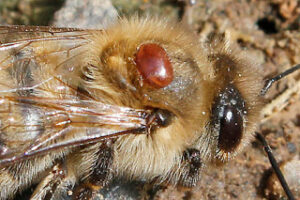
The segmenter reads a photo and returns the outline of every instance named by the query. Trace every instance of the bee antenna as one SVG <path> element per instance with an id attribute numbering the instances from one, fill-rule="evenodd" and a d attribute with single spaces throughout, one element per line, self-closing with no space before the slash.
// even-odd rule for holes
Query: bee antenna
<path id="1" fill-rule="evenodd" d="M 268 157 L 273 169 L 276 174 L 277 177 L 281 184 L 281 185 L 285 192 L 289 200 L 295 200 L 295 199 L 282 173 L 274 156 L 273 155 L 272 151 L 270 147 L 262 134 L 256 132 L 256 137 L 262 144 L 266 153 L 267 153 Z"/>
<path id="2" fill-rule="evenodd" d="M 261 91 L 261 96 L 264 96 L 270 88 L 271 87 L 273 83 L 290 74 L 299 69 L 300 69 L 300 64 L 298 64 L 289 69 L 276 76 L 272 78 L 267 80 L 264 87 Z"/>

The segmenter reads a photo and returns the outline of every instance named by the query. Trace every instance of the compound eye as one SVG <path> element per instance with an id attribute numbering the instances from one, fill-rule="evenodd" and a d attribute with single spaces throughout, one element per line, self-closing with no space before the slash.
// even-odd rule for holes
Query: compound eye
<path id="1" fill-rule="evenodd" d="M 140 46 L 137 52 L 135 59 L 136 64 L 139 72 L 143 78 L 143 80 L 151 86 L 155 88 L 162 88 L 167 86 L 172 82 L 173 78 L 173 69 L 170 61 L 168 56 L 166 52 L 162 47 L 157 44 L 152 43 L 148 43 Z"/>
<path id="2" fill-rule="evenodd" d="M 220 130 L 219 134 L 218 145 L 220 149 L 226 152 L 230 152 L 235 149 L 240 142 L 242 137 L 243 125 L 243 119 L 241 115 L 236 108 L 230 105 L 227 105 L 223 107 L 223 111 L 219 119 L 220 119 Z"/>

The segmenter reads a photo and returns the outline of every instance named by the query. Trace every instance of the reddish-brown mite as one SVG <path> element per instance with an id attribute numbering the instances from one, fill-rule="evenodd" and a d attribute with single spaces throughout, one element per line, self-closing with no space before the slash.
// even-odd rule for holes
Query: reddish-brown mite
<path id="1" fill-rule="evenodd" d="M 140 46 L 138 51 L 136 55 L 136 63 L 137 67 L 145 82 L 146 82 L 151 86 L 155 88 L 161 88 L 165 87 L 171 83 L 173 79 L 173 71 L 172 66 L 169 60 L 168 56 L 166 52 L 163 48 L 156 44 L 151 43 L 149 44 L 144 44 Z"/>

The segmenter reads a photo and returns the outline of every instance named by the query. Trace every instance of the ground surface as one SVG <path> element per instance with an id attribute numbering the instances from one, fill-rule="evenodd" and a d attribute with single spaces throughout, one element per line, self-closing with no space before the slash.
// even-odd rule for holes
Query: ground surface
<path id="1" fill-rule="evenodd" d="M 241 50 L 263 68 L 264 77 L 271 77 L 288 68 L 300 62 L 300 3 L 296 0 L 243 0 L 239 1 L 229 0 L 220 0 L 202 1 L 198 0 L 191 14 L 192 23 L 190 27 L 202 38 L 212 32 L 228 34 L 232 43 L 236 43 Z M 186 200 L 191 199 L 265 199 L 270 198 L 281 199 L 281 189 L 276 189 L 277 183 L 273 179 L 269 179 L 271 172 L 269 163 L 259 143 L 254 141 L 242 154 L 222 168 L 208 168 L 203 171 L 203 175 L 198 186 L 192 189 L 168 187 L 157 191 L 151 198 L 156 199 L 182 199 Z M 287 170 L 286 177 L 297 177 L 298 183 L 294 183 L 294 192 L 300 200 L 300 172 L 295 170 L 300 168 L 299 160 L 300 156 L 300 107 L 299 94 L 288 95 L 288 100 L 284 109 L 273 113 L 270 118 L 261 122 L 258 131 L 263 133 L 273 149 L 276 159 L 285 165 L 291 167 Z M 183 2 L 155 0 L 134 1 L 122 0 L 112 0 L 120 14 L 129 15 L 136 12 L 143 13 L 147 10 L 152 13 L 167 16 L 178 20 L 184 16 L 185 7 Z M 270 102 L 287 89 L 295 87 L 299 81 L 299 74 L 286 79 L 275 85 L 266 97 L 266 102 Z M 59 15 L 57 13 L 56 18 L 59 24 Z"/>

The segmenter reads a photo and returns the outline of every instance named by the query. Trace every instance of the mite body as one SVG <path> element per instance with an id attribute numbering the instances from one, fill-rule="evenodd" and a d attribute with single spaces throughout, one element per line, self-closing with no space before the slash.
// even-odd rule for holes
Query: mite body
<path id="1" fill-rule="evenodd" d="M 12 198 L 15 194 L 34 184 L 39 183 L 32 196 L 33 199 L 57 199 L 65 195 L 71 195 L 75 199 L 93 196 L 93 191 L 107 185 L 114 177 L 122 177 L 126 179 L 162 182 L 187 186 L 194 186 L 199 178 L 201 170 L 204 166 L 222 164 L 233 158 L 252 139 L 262 106 L 262 101 L 259 95 L 263 86 L 262 75 L 253 63 L 228 47 L 227 43 L 217 38 L 212 39 L 205 44 L 200 43 L 197 38 L 182 27 L 162 20 L 133 18 L 129 20 L 123 19 L 106 30 L 92 30 L 64 29 L 41 27 L 0 27 L 0 123 L 0 171 L 0 199 Z M 74 190 L 74 184 L 83 183 Z"/>

